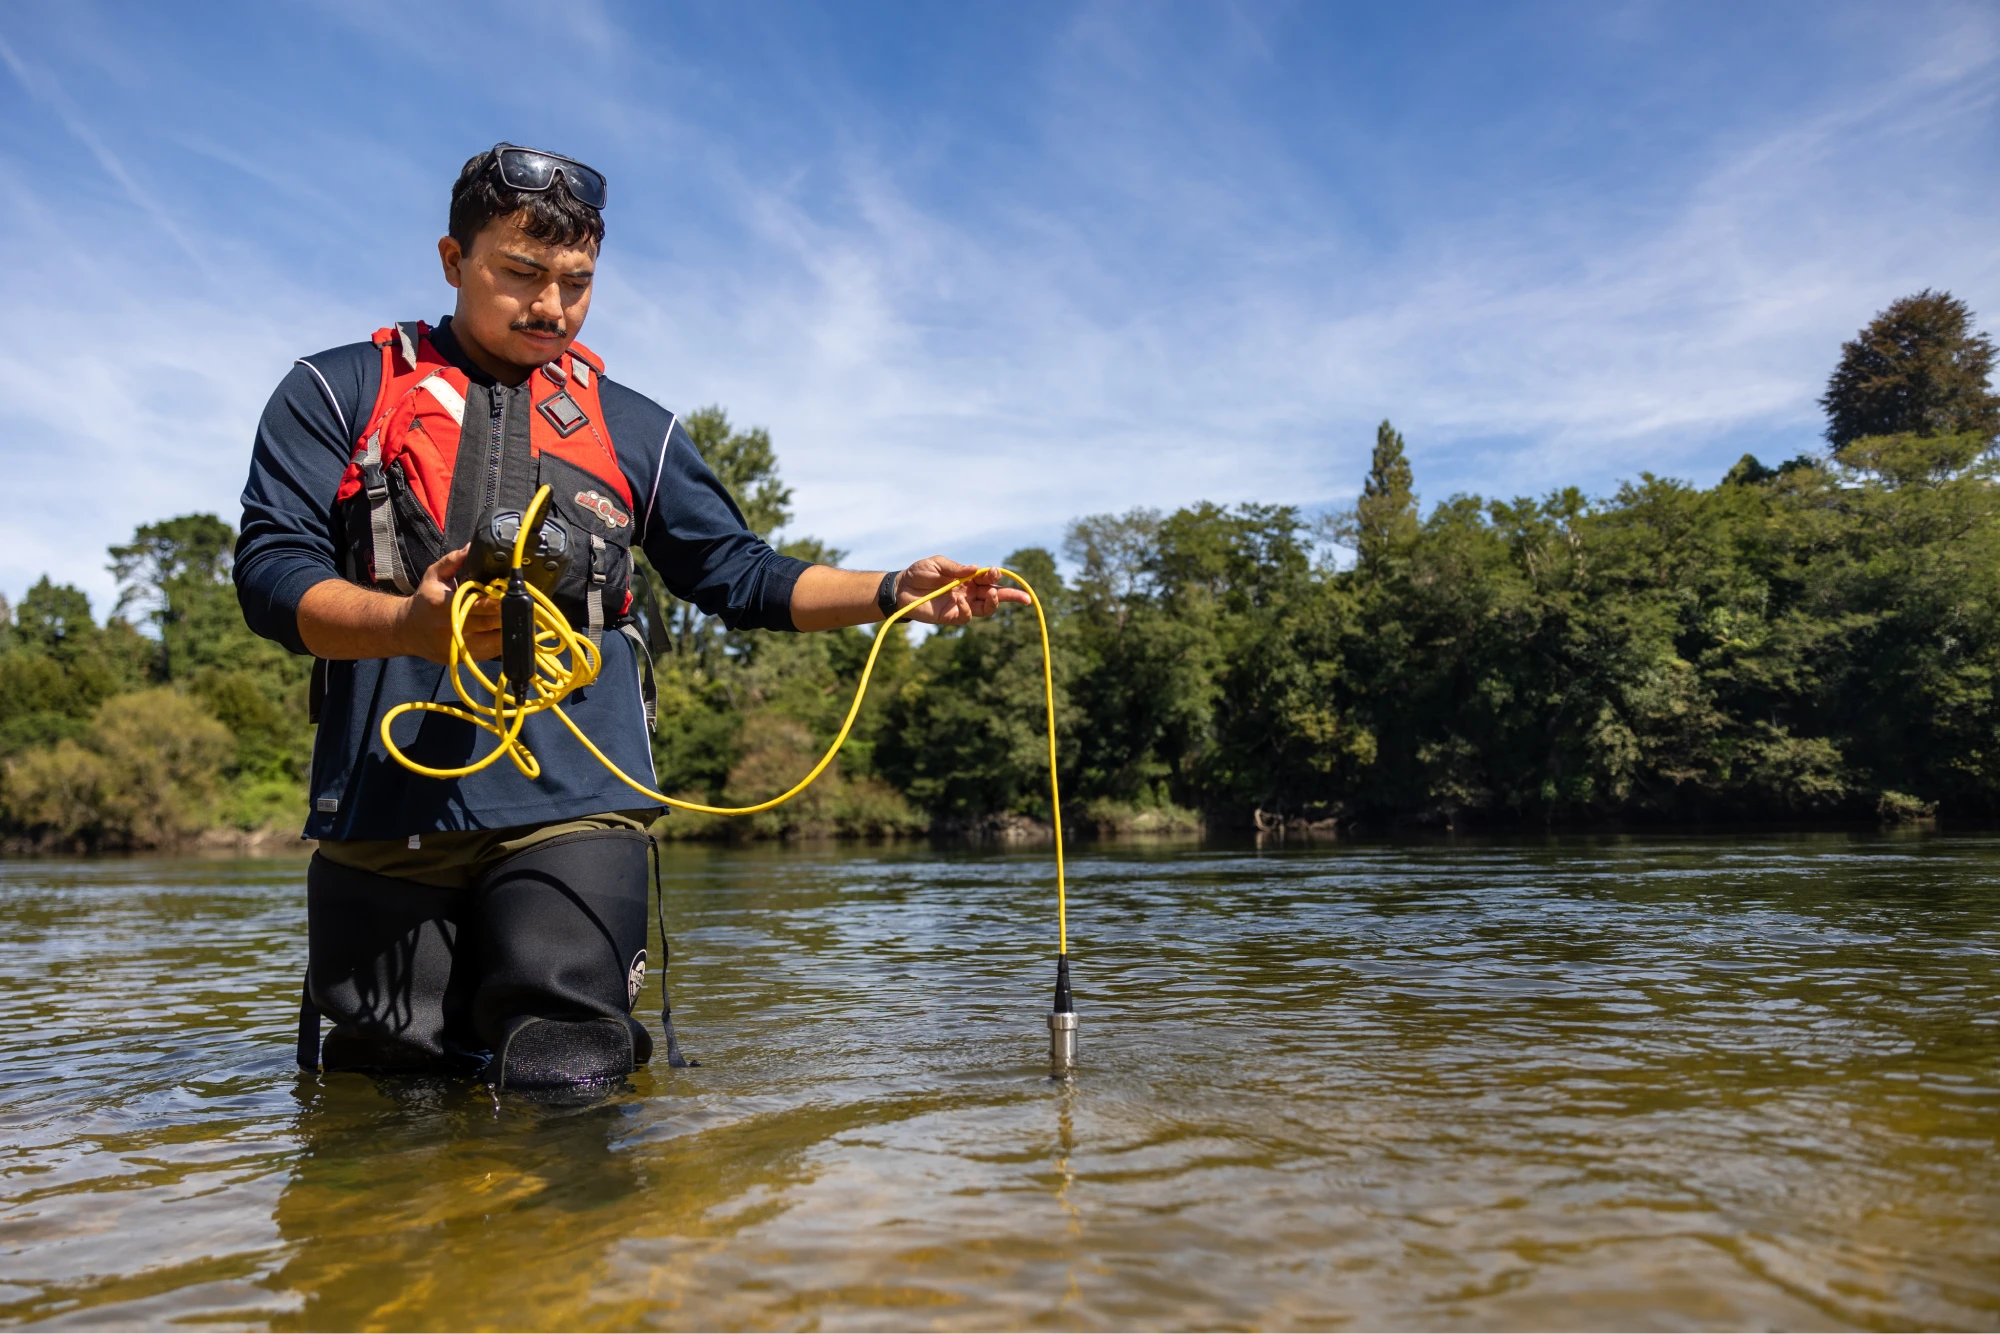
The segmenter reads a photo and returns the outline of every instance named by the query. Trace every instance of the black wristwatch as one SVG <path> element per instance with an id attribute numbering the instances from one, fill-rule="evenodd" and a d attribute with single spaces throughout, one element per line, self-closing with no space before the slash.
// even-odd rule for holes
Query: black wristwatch
<path id="1" fill-rule="evenodd" d="M 897 586 L 901 571 L 891 571 L 884 574 L 877 593 L 877 607 L 885 619 L 897 611 Z"/>

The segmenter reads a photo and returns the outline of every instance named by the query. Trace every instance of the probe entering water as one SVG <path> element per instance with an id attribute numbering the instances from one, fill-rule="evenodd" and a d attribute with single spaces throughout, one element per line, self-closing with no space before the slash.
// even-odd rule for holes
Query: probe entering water
<path id="1" fill-rule="evenodd" d="M 538 779 L 541 767 L 520 737 L 524 722 L 532 714 L 551 711 L 610 773 L 643 796 L 673 808 L 720 816 L 746 816 L 775 808 L 796 797 L 821 776 L 845 742 L 858 715 L 888 627 L 918 607 L 986 573 L 999 574 L 1026 590 L 1039 622 L 1044 677 L 1051 805 L 1055 842 L 1059 947 L 1055 999 L 1049 1018 L 1051 1077 L 1068 1078 L 1076 1067 L 1077 1021 L 1071 995 L 1066 929 L 1066 886 L 1057 765 L 1052 663 L 1044 605 L 1025 578 L 1001 567 L 986 567 L 944 585 L 895 610 L 880 625 L 863 666 L 852 703 L 831 746 L 804 778 L 783 794 L 755 805 L 729 808 L 684 801 L 653 790 L 627 775 L 584 734 L 561 707 L 561 700 L 594 682 L 602 666 L 602 652 L 588 635 L 578 633 L 545 591 L 523 575 L 553 491 L 545 484 L 535 494 L 514 533 L 509 567 L 502 578 L 463 581 L 453 594 L 449 678 L 462 706 L 426 701 L 404 702 L 384 713 L 379 733 L 389 754 L 407 770 L 434 778 L 457 778 L 476 773 L 506 755 L 526 778 Z M 488 755 L 460 768 L 434 768 L 406 757 L 391 735 L 393 721 L 410 712 L 436 712 L 471 723 L 500 740 Z M 498 681 L 490 680 L 465 649 L 464 625 L 479 599 L 499 600 L 502 608 L 502 672 Z M 475 701 L 463 676 L 467 671 L 494 702 Z M 679 1055 L 669 1019 L 666 1034 L 672 1064 Z"/>
<path id="2" fill-rule="evenodd" d="M 1054 1005 L 1049 1016 L 1051 1073 L 1053 1078 L 1062 1079 L 1070 1076 L 1076 1064 L 1078 1019 L 1071 998 L 1068 957 L 1066 951 L 1058 955 L 1058 969 Z"/>

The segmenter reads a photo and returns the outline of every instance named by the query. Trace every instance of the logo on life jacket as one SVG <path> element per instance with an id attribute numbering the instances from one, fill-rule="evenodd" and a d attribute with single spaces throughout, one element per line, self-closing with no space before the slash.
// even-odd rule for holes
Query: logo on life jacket
<path id="1" fill-rule="evenodd" d="M 615 528 L 622 528 L 630 522 L 629 516 L 614 505 L 612 501 L 592 489 L 576 493 L 574 500 L 576 504 L 592 511 L 609 526 Z"/>

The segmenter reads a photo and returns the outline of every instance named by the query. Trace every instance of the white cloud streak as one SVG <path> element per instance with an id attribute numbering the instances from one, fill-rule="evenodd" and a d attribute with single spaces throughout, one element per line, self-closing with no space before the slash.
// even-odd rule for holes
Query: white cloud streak
<path id="1" fill-rule="evenodd" d="M 83 145 L 103 172 L 112 179 L 133 203 L 148 215 L 161 232 L 198 268 L 209 273 L 208 259 L 156 199 L 144 189 L 76 109 L 57 79 L 47 71 L 27 66 L 4 39 L 0 39 L 0 59 L 27 93 L 46 106 L 59 118 L 65 129 Z"/>
<path id="2" fill-rule="evenodd" d="M 619 39 L 618 17 L 593 8 L 587 31 L 604 64 L 577 107 L 615 151 L 611 246 L 588 337 L 619 377 L 682 411 L 713 400 L 773 431 L 806 530 L 878 567 L 939 549 L 986 560 L 1028 541 L 1056 546 L 1065 520 L 1085 513 L 1211 499 L 1328 504 L 1352 494 L 1381 416 L 1405 429 L 1428 497 L 1468 488 L 1519 494 L 1573 481 L 1600 490 L 1642 468 L 1707 478 L 1748 447 L 1789 454 L 1816 436 L 1816 396 L 1841 340 L 1886 301 L 1922 286 L 1948 286 L 1990 316 L 2000 311 L 1993 112 L 2000 71 L 1994 23 L 1974 11 L 1935 28 L 1863 97 L 1834 96 L 1747 124 L 1711 127 L 1643 189 L 1615 191 L 1587 171 L 1477 198 L 1339 122 L 1287 136 L 1245 107 L 1261 81 L 1298 77 L 1265 25 L 1233 18 L 1213 49 L 1167 52 L 1112 10 L 1084 9 L 1024 70 L 1008 137 L 945 118 L 899 123 L 839 69 L 783 46 L 765 53 L 785 92 L 772 106 L 675 52 Z M 255 415 L 290 359 L 442 302 L 421 253 L 436 220 L 385 227 L 364 206 L 334 198 L 251 131 L 230 136 L 184 112 L 161 131 L 311 215 L 316 229 L 260 243 L 211 236 L 151 194 L 11 47 L 0 57 L 173 249 L 226 255 L 226 275 L 161 276 L 160 245 L 132 244 L 128 216 L 29 203 L 4 224 L 64 295 L 32 341 L 0 344 L 0 366 L 20 390 L 0 414 L 16 485 L 0 497 L 0 588 L 14 595 L 45 568 L 110 602 L 101 551 L 140 522 L 201 507 L 232 515 Z M 420 190 L 431 157 L 354 126 L 305 125 L 318 157 L 381 172 L 384 195 Z M 409 247 L 413 256 L 343 288 L 294 253 L 300 236 Z M 474 103 L 466 123 L 513 125 L 516 111 Z M 455 74 L 434 53 L 415 58 L 450 91 Z M 63 348 L 61 378 L 46 374 L 49 347 Z M 78 499 L 79 473 L 102 485 Z"/>

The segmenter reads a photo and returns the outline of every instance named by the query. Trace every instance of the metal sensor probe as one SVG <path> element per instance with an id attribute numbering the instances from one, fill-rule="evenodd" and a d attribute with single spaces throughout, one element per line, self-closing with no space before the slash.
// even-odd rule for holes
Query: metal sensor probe
<path id="1" fill-rule="evenodd" d="M 1051 1077 L 1065 1080 L 1073 1074 L 1076 1064 L 1078 1018 L 1072 1001 L 1068 958 L 1066 952 L 1059 955 L 1056 989 L 1052 1011 L 1049 1015 Z"/>

